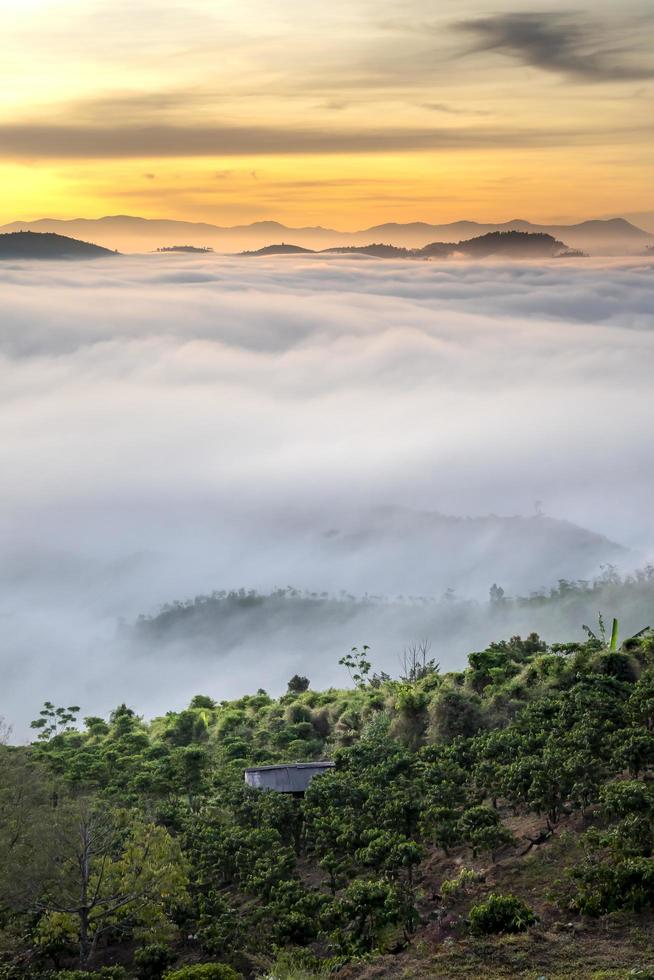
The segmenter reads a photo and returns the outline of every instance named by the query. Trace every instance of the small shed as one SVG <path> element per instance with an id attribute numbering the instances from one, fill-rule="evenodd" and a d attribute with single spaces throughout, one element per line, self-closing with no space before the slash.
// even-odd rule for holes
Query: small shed
<path id="1" fill-rule="evenodd" d="M 297 795 L 303 795 L 314 777 L 323 773 L 334 767 L 334 763 L 330 761 L 289 764 L 278 764 L 249 768 L 244 771 L 245 784 L 253 788 Z"/>

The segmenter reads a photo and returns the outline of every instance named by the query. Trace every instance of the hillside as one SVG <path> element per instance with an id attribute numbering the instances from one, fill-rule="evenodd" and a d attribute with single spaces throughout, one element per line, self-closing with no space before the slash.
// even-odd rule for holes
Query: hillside
<path id="1" fill-rule="evenodd" d="M 368 245 L 372 242 L 383 242 L 405 248 L 421 248 L 433 242 L 459 242 L 494 232 L 513 231 L 546 234 L 565 242 L 571 248 L 580 249 L 592 255 L 640 254 L 648 244 L 654 244 L 654 235 L 621 218 L 586 221 L 568 225 L 541 225 L 522 220 L 494 223 L 460 221 L 441 225 L 418 222 L 403 224 L 391 222 L 356 231 L 343 231 L 320 227 L 289 227 L 274 221 L 261 221 L 246 225 L 227 227 L 207 223 L 145 218 L 126 215 L 113 215 L 95 219 L 58 219 L 46 218 L 31 222 L 15 221 L 0 228 L 0 232 L 27 230 L 57 233 L 95 241 L 107 247 L 124 251 L 151 251 L 161 246 L 171 246 L 181 241 L 198 246 L 208 245 L 221 252 L 255 250 L 284 240 L 308 249 L 319 250 L 335 247 Z"/>
<path id="2" fill-rule="evenodd" d="M 256 250 L 242 252 L 241 254 L 247 256 L 261 256 L 283 254 L 296 254 L 309 253 L 313 254 L 311 249 L 304 248 L 293 244 L 279 243 L 266 246 Z"/>
<path id="3" fill-rule="evenodd" d="M 525 231 L 511 230 L 492 232 L 458 243 L 455 250 L 471 258 L 481 258 L 493 256 L 516 258 L 546 258 L 558 256 L 566 252 L 567 246 L 548 233 L 532 233 Z"/>
<path id="4" fill-rule="evenodd" d="M 348 686 L 319 692 L 300 674 L 290 678 L 286 694 L 272 699 L 265 691 L 224 702 L 216 689 L 196 695 L 188 706 L 147 723 L 123 703 L 106 718 L 79 718 L 82 709 L 45 704 L 33 726 L 36 742 L 27 748 L 0 746 L 0 904 L 0 967 L 6 980 L 92 980 L 96 973 L 67 974 L 64 968 L 98 969 L 107 980 L 157 980 L 172 966 L 171 980 L 358 978 L 530 978 L 601 980 L 649 976 L 654 898 L 654 633 L 619 639 L 620 625 L 600 622 L 580 640 L 548 647 L 536 634 L 495 642 L 471 654 L 463 671 L 445 673 L 424 644 L 407 647 L 395 676 L 380 673 L 368 648 L 354 648 L 339 661 Z M 304 798 L 252 789 L 243 784 L 245 767 L 333 759 L 335 768 L 313 779 Z M 196 973 L 193 963 L 224 965 Z"/>
<path id="5" fill-rule="evenodd" d="M 255 251 L 245 251 L 241 255 L 258 256 L 304 253 L 309 254 L 338 254 L 355 256 L 364 255 L 379 258 L 445 258 L 455 255 L 463 255 L 471 258 L 504 257 L 513 259 L 550 258 L 572 254 L 564 243 L 547 234 L 512 231 L 491 232 L 481 236 L 457 243 L 433 242 L 421 248 L 409 249 L 388 244 L 376 243 L 358 246 L 337 246 L 322 250 L 318 253 L 314 250 L 284 243 L 270 245 Z"/>
<path id="6" fill-rule="evenodd" d="M 48 232 L 40 233 L 29 231 L 17 231 L 0 235 L 0 259 L 75 259 L 96 258 L 116 254 L 111 250 L 83 241 Z"/>

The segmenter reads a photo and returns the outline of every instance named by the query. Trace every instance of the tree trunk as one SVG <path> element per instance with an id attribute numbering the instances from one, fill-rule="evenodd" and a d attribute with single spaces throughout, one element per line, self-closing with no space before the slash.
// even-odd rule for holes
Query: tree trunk
<path id="1" fill-rule="evenodd" d="M 91 855 L 91 834 L 88 822 L 83 818 L 80 825 L 80 848 L 79 855 L 80 877 L 80 905 L 78 910 L 80 929 L 79 957 L 80 961 L 80 967 L 84 968 L 89 962 L 91 949 L 90 947 L 89 926 L 90 910 L 88 905 Z"/>

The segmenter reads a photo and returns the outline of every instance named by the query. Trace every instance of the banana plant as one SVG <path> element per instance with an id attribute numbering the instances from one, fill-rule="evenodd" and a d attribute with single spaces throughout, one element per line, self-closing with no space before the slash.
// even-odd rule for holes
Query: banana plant
<path id="1" fill-rule="evenodd" d="M 617 653 L 619 648 L 618 638 L 619 636 L 619 620 L 613 617 L 610 638 L 607 638 L 607 632 L 605 623 L 602 614 L 599 613 L 598 620 L 599 626 L 597 634 L 586 625 L 582 627 L 589 639 L 596 642 L 609 653 Z M 630 640 L 638 638 L 648 632 L 652 627 L 646 626 L 628 638 Z"/>

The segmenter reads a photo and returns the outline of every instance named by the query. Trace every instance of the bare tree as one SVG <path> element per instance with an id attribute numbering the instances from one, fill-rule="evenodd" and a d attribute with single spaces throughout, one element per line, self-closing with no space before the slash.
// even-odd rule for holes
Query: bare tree
<path id="1" fill-rule="evenodd" d="M 431 674 L 438 674 L 440 668 L 438 663 L 433 659 L 428 658 L 431 648 L 431 641 L 427 639 L 421 639 L 406 646 L 400 656 L 401 680 L 407 683 L 414 683 Z"/>

